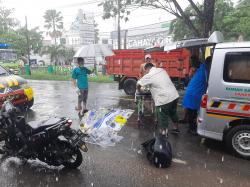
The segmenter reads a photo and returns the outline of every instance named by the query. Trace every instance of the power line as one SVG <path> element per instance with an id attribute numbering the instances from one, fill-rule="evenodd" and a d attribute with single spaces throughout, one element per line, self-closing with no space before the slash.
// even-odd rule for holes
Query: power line
<path id="1" fill-rule="evenodd" d="M 91 1 L 79 3 L 70 4 L 57 7 L 58 8 L 67 8 L 79 6 L 86 5 L 94 4 L 99 3 L 105 2 L 102 0 L 94 0 L 92 1 Z"/>
<path id="2" fill-rule="evenodd" d="M 157 27 L 145 28 L 140 28 L 143 27 L 150 26 L 151 25 L 158 24 L 162 23 L 163 24 L 167 22 L 171 22 L 170 21 L 166 21 L 164 22 L 156 23 L 148 25 L 146 25 L 139 27 L 135 27 L 131 28 L 123 29 L 123 31 L 126 30 L 131 31 L 135 31 L 148 30 L 161 29 L 165 29 L 161 27 Z M 102 33 L 111 33 L 109 32 L 99 32 Z"/>

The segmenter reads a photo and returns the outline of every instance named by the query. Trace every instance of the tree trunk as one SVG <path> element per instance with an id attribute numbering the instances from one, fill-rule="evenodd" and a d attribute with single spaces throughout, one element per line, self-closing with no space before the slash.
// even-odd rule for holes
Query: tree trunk
<path id="1" fill-rule="evenodd" d="M 121 17 L 120 16 L 120 6 L 121 6 L 120 2 L 121 4 L 120 0 L 117 1 L 118 13 L 118 32 L 117 30 L 118 34 L 118 49 L 121 49 L 121 34 L 120 21 Z"/>
<path id="2" fill-rule="evenodd" d="M 172 0 L 172 1 L 174 4 L 176 8 L 179 12 L 181 16 L 180 17 L 185 23 L 193 33 L 195 37 L 200 37 L 201 35 L 201 34 L 194 25 L 188 16 L 186 15 L 181 7 L 177 1 L 178 0 Z M 215 0 L 211 0 L 213 1 Z"/>
<path id="3" fill-rule="evenodd" d="M 212 33 L 210 33 L 212 30 L 213 25 L 214 13 L 215 0 L 204 0 L 204 20 L 205 18 L 204 24 L 203 37 L 207 38 Z"/>
<path id="4" fill-rule="evenodd" d="M 56 31 L 55 20 L 53 18 L 53 33 L 54 37 L 53 35 L 55 44 L 56 46 Z"/>

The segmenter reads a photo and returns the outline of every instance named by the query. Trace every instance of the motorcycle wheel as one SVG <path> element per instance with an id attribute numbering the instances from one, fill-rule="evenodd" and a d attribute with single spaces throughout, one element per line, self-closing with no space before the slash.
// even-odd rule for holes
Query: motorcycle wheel
<path id="1" fill-rule="evenodd" d="M 61 164 L 67 168 L 74 169 L 75 169 L 79 167 L 81 165 L 82 161 L 82 155 L 80 150 L 78 149 L 73 148 L 67 141 L 62 141 L 65 152 L 67 158 L 68 159 Z"/>

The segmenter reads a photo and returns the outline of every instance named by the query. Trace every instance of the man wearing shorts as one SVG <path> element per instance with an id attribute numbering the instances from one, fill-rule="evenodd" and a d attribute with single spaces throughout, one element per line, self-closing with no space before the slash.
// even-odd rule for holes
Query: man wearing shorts
<path id="1" fill-rule="evenodd" d="M 144 67 L 146 73 L 137 83 L 137 88 L 139 91 L 141 87 L 149 86 L 152 97 L 154 101 L 156 107 L 156 111 L 160 129 L 160 133 L 163 134 L 167 135 L 168 131 L 168 118 L 170 118 L 173 122 L 174 128 L 173 126 L 172 133 L 176 134 L 180 133 L 178 126 L 177 104 L 178 102 L 179 95 L 174 85 L 170 79 L 170 78 L 165 70 L 161 68 L 157 68 L 151 63 L 147 63 Z"/>
<path id="2" fill-rule="evenodd" d="M 72 75 L 73 80 L 74 84 L 74 87 L 79 89 L 78 92 L 78 105 L 75 109 L 79 112 L 79 116 L 81 116 L 86 112 L 87 112 L 86 104 L 88 95 L 88 77 L 87 75 L 92 73 L 94 73 L 85 67 L 84 66 L 84 59 L 80 57 L 77 58 L 77 63 L 78 67 L 74 68 Z"/>

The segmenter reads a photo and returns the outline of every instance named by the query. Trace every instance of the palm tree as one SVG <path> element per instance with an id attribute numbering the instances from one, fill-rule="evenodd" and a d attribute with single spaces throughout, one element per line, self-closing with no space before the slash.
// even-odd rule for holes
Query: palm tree
<path id="1" fill-rule="evenodd" d="M 43 48 L 41 55 L 48 54 L 50 56 L 51 66 L 53 63 L 56 67 L 61 60 L 67 64 L 73 60 L 73 58 L 75 51 L 74 52 L 73 48 L 66 48 L 65 46 L 61 45 L 50 45 L 52 46 L 47 46 Z"/>
<path id="2" fill-rule="evenodd" d="M 58 13 L 56 10 L 52 9 L 53 10 L 48 10 L 46 11 L 44 16 L 43 16 L 45 20 L 45 24 L 44 27 L 48 29 L 48 33 L 55 41 L 55 46 L 56 44 L 56 39 L 62 35 L 61 29 L 62 31 L 63 27 L 63 18 L 60 11 Z"/>
<path id="3" fill-rule="evenodd" d="M 43 49 L 41 54 L 44 55 L 46 54 L 50 56 L 50 60 L 51 66 L 53 63 L 56 67 L 57 65 L 59 60 L 61 55 L 62 55 L 61 50 L 62 46 L 58 45 L 59 46 L 55 45 L 50 45 L 52 46 L 45 46 Z"/>
<path id="4" fill-rule="evenodd" d="M 64 46 L 63 47 L 62 52 L 64 60 L 66 65 L 70 65 L 71 61 L 72 62 L 75 52 L 76 51 L 72 48 L 68 48 Z"/>

